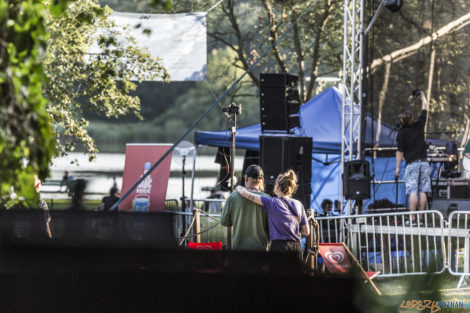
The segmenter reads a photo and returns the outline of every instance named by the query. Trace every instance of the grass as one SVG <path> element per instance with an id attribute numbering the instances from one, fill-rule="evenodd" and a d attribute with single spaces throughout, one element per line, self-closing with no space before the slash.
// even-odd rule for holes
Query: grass
<path id="1" fill-rule="evenodd" d="M 411 275 L 396 277 L 378 277 L 374 279 L 374 282 L 382 293 L 383 297 L 375 297 L 373 302 L 377 308 L 371 312 L 416 312 L 420 311 L 427 312 L 431 312 L 431 308 L 424 308 L 416 306 L 413 308 L 405 308 L 407 301 L 422 301 L 422 303 L 426 300 L 433 302 L 446 301 L 467 303 L 470 299 L 470 287 L 464 286 L 458 290 L 456 287 L 460 278 L 459 276 L 454 276 L 446 271 L 440 274 L 418 275 Z M 463 308 L 452 308 L 452 312 L 469 312 Z M 440 308 L 445 312 L 449 309 Z M 440 311 L 436 308 L 434 312 Z"/>
<path id="2" fill-rule="evenodd" d="M 70 205 L 71 201 L 70 199 L 54 199 L 56 200 L 50 199 L 44 199 L 47 203 L 51 211 L 52 210 L 63 210 L 67 209 Z M 97 209 L 101 202 L 101 200 L 86 200 L 84 201 L 85 209 L 88 210 L 92 211 L 96 209 Z"/>

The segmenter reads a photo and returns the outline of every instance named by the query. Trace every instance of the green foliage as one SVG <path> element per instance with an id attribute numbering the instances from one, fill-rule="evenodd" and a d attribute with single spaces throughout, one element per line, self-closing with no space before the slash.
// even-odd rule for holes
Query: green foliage
<path id="1" fill-rule="evenodd" d="M 470 48 L 470 28 L 466 27 L 441 37 L 402 58 L 393 61 L 390 66 L 390 73 L 388 85 L 384 85 L 386 70 L 385 64 L 376 68 L 370 80 L 373 84 L 371 90 L 373 98 L 370 104 L 369 111 L 373 110 L 375 114 L 380 110 L 377 99 L 382 92 L 384 98 L 384 104 L 382 110 L 383 119 L 394 126 L 399 111 L 408 104 L 412 90 L 419 88 L 427 92 L 431 73 L 432 80 L 427 131 L 432 133 L 429 137 L 440 137 L 439 132 L 448 131 L 455 132 L 450 136 L 456 141 L 461 136 L 470 117 L 470 65 L 470 56 L 468 52 Z M 373 50 L 373 55 L 369 60 L 377 59 L 392 52 L 412 45 L 451 22 L 467 14 L 470 10 L 468 0 L 450 0 L 448 1 L 407 1 L 399 13 L 392 13 L 385 9 L 375 24 L 370 40 Z M 434 71 L 430 73 L 432 61 L 431 54 L 435 51 Z M 417 115 L 421 109 L 421 105 L 415 105 L 411 107 Z"/>
<path id="2" fill-rule="evenodd" d="M 112 123 L 100 121 L 91 121 L 89 126 L 87 129 L 89 133 L 95 140 L 100 149 L 100 151 L 125 153 L 125 143 L 160 142 L 167 142 L 165 134 L 158 131 L 152 123 L 148 122 L 116 122 Z"/>
<path id="3" fill-rule="evenodd" d="M 213 104 L 216 98 L 222 94 L 230 85 L 233 79 L 240 76 L 243 72 L 238 63 L 233 64 L 235 54 L 232 50 L 225 48 L 212 50 L 208 57 L 207 76 L 206 81 L 198 82 L 188 82 L 172 83 L 167 86 L 151 87 L 156 83 L 145 83 L 139 93 L 143 99 L 147 100 L 147 106 L 141 108 L 144 113 L 145 121 L 138 123 L 131 121 L 116 121 L 111 124 L 104 121 L 93 120 L 87 129 L 91 135 L 96 141 L 101 151 L 112 152 L 124 152 L 125 143 L 136 142 L 175 142 L 194 122 L 203 113 Z M 210 130 L 228 129 L 229 125 L 227 115 L 221 110 L 233 102 L 242 104 L 242 111 L 237 124 L 241 126 L 246 126 L 257 122 L 259 117 L 259 101 L 257 97 L 257 89 L 247 76 L 238 87 L 237 91 L 225 98 L 199 125 L 197 129 Z M 189 134 L 186 140 L 192 140 L 193 135 Z"/>
<path id="4" fill-rule="evenodd" d="M 37 173 L 42 180 L 49 175 L 49 162 L 56 151 L 54 135 L 46 109 L 47 101 L 42 94 L 42 84 L 45 78 L 39 57 L 46 47 L 45 43 L 47 32 L 44 27 L 44 16 L 46 9 L 39 0 L 17 1 L 10 1 L 0 0 L 0 22 L 2 35 L 0 37 L 0 199 L 0 205 L 12 205 L 18 200 L 10 199 L 11 186 L 18 195 L 35 201 L 37 197 L 33 190 L 33 175 Z M 62 1 L 56 1 L 59 7 Z M 56 12 L 61 10 L 57 7 Z"/>
<path id="5" fill-rule="evenodd" d="M 200 11 L 206 11 L 210 6 L 216 2 L 212 0 L 153 0 L 146 1 L 138 0 L 128 0 L 124 1 L 116 0 L 100 0 L 100 4 L 109 6 L 111 8 L 116 11 L 123 12 L 152 13 L 182 13 Z"/>
<path id="6" fill-rule="evenodd" d="M 102 8 L 95 0 L 78 0 L 68 3 L 63 14 L 58 17 L 50 15 L 46 24 L 51 36 L 44 62 L 45 71 L 48 79 L 43 89 L 50 102 L 47 110 L 53 120 L 62 152 L 73 151 L 78 143 L 82 144 L 85 150 L 92 158 L 97 149 L 94 141 L 87 131 L 88 121 L 84 116 L 84 112 L 92 110 L 107 117 L 117 117 L 131 113 L 140 118 L 140 99 L 131 93 L 137 88 L 132 79 L 137 78 L 139 82 L 150 72 L 150 79 L 169 79 L 168 75 L 158 59 L 153 59 L 146 50 L 139 48 L 127 29 L 116 26 L 110 18 L 112 11 L 108 7 Z"/>

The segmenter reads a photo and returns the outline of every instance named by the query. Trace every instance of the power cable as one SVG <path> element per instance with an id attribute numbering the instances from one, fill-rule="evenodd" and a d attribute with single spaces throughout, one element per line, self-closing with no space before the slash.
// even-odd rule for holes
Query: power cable
<path id="1" fill-rule="evenodd" d="M 218 6 L 218 5 L 224 1 L 225 0 L 221 0 L 219 1 L 206 11 L 206 13 L 208 13 Z"/>

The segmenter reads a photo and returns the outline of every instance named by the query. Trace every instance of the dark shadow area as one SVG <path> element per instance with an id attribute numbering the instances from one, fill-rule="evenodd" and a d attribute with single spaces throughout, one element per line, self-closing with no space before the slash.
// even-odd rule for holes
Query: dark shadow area
<path id="1" fill-rule="evenodd" d="M 314 312 L 365 312 L 356 306 L 366 307 L 364 292 L 351 277 L 321 276 L 308 276 L 304 274 L 302 265 L 295 256 L 287 254 L 243 253 L 178 249 L 173 235 L 171 214 L 143 214 L 88 212 L 52 212 L 52 239 L 42 235 L 42 216 L 39 211 L 17 211 L 1 212 L 0 289 L 1 312 L 268 312 L 300 312 L 311 306 Z M 357 298 L 363 299 L 358 305 Z"/>

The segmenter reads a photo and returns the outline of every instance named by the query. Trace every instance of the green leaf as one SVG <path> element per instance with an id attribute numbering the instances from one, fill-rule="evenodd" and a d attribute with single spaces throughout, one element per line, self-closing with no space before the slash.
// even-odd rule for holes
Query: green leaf
<path id="1" fill-rule="evenodd" d="M 59 17 L 64 11 L 66 7 L 68 0 L 54 0 L 49 6 L 49 10 L 51 14 L 55 17 Z"/>

